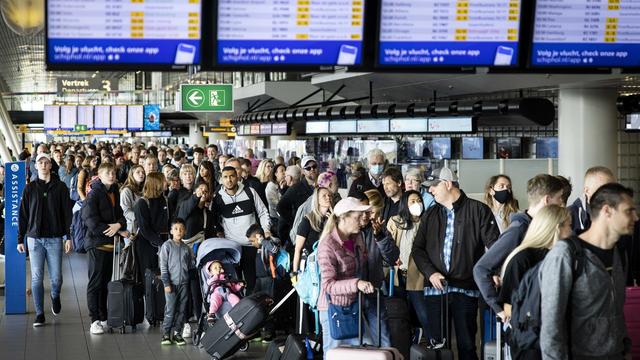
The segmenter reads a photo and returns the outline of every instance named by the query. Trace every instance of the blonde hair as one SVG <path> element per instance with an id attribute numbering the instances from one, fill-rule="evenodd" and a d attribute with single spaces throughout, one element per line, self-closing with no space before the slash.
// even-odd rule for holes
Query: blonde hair
<path id="1" fill-rule="evenodd" d="M 371 189 L 364 192 L 365 196 L 368 198 L 369 204 L 371 207 L 372 213 L 381 214 L 384 207 L 384 201 L 381 194 L 380 193 L 377 189 Z"/>
<path id="2" fill-rule="evenodd" d="M 196 171 L 194 167 L 190 164 L 185 164 L 180 167 L 180 177 L 182 177 L 182 175 L 188 172 L 189 172 L 195 176 L 196 175 Z"/>
<path id="3" fill-rule="evenodd" d="M 313 194 L 312 201 L 312 210 L 306 216 L 310 223 L 311 227 L 314 231 L 320 232 L 323 230 L 321 226 L 327 215 L 323 215 L 320 210 L 320 205 L 319 203 L 321 190 L 326 190 L 331 194 L 330 190 L 324 187 L 320 187 L 315 189 Z M 327 214 L 331 214 L 332 206 L 330 206 Z"/>
<path id="4" fill-rule="evenodd" d="M 511 252 L 506 259 L 503 264 L 500 277 L 504 278 L 505 272 L 511 259 L 520 252 L 526 249 L 550 249 L 560 237 L 560 228 L 563 223 L 571 220 L 570 212 L 567 208 L 552 204 L 546 206 L 539 211 L 531 222 L 522 243 Z"/>
<path id="5" fill-rule="evenodd" d="M 322 232 L 319 238 L 319 242 L 321 242 L 337 227 L 338 221 L 338 215 L 337 217 L 334 213 L 330 213 L 328 217 Z M 345 214 L 341 216 L 345 216 L 347 214 Z"/>
<path id="6" fill-rule="evenodd" d="M 264 183 L 269 181 L 271 176 L 266 174 L 266 168 L 267 164 L 272 163 L 270 164 L 274 165 L 273 161 L 270 159 L 265 159 L 260 162 L 256 171 L 256 176 L 259 180 L 260 182 Z M 272 171 L 273 173 L 274 166 L 272 166 Z"/>
<path id="7" fill-rule="evenodd" d="M 146 178 L 143 189 L 143 197 L 148 199 L 157 198 L 161 196 L 164 190 L 165 178 L 163 174 L 158 172 L 151 172 Z"/>

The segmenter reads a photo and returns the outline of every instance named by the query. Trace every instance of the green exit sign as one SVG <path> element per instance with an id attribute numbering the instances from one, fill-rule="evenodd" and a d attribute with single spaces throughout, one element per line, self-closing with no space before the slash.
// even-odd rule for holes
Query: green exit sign
<path id="1" fill-rule="evenodd" d="M 190 112 L 233 112 L 233 89 L 231 84 L 213 84 L 203 85 L 181 84 L 181 111 Z"/>
<path id="2" fill-rule="evenodd" d="M 75 126 L 75 130 L 76 132 L 87 131 L 87 125 L 76 124 Z"/>

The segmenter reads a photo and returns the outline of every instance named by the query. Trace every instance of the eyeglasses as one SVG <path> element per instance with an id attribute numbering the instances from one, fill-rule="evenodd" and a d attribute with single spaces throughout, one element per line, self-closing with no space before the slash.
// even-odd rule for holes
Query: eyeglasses
<path id="1" fill-rule="evenodd" d="M 303 170 L 309 171 L 318 169 L 318 166 L 316 165 L 311 165 L 303 168 L 305 169 Z"/>

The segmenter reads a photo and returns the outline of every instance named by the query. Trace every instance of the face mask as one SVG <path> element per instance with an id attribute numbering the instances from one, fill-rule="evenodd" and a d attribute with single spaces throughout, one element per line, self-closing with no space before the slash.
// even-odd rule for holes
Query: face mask
<path id="1" fill-rule="evenodd" d="M 415 203 L 410 206 L 409 207 L 409 211 L 411 215 L 416 216 L 420 216 L 422 213 L 424 209 L 424 205 L 421 203 Z"/>
<path id="2" fill-rule="evenodd" d="M 499 191 L 495 191 L 494 198 L 497 201 L 501 204 L 503 204 L 507 202 L 511 197 L 511 192 L 508 190 L 503 190 Z"/>
<path id="3" fill-rule="evenodd" d="M 424 206 L 427 209 L 434 205 L 435 204 L 435 200 L 432 194 L 428 192 L 424 192 L 422 195 L 422 198 Z"/>
<path id="4" fill-rule="evenodd" d="M 372 165 L 370 168 L 370 173 L 375 176 L 381 175 L 384 169 L 384 165 L 379 164 L 377 165 Z"/>

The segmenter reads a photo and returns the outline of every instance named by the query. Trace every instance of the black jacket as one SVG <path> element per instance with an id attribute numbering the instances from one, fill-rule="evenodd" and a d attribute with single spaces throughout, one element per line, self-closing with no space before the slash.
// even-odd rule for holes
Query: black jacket
<path id="1" fill-rule="evenodd" d="M 198 232 L 204 231 L 205 239 L 215 237 L 215 221 L 213 213 L 205 207 L 201 208 L 198 206 L 200 199 L 194 194 L 182 201 L 178 207 L 176 217 L 184 220 L 186 229 L 184 238 L 189 239 L 196 235 Z M 205 213 L 206 215 L 206 224 L 205 221 Z"/>
<path id="2" fill-rule="evenodd" d="M 168 195 L 168 201 L 169 215 L 172 222 L 177 216 L 177 209 L 181 202 L 187 199 L 191 196 L 193 192 L 183 187 L 179 188 L 181 189 L 175 190 L 171 190 Z"/>
<path id="3" fill-rule="evenodd" d="M 62 237 L 66 235 L 67 239 L 71 239 L 70 234 L 70 230 L 72 215 L 72 206 L 67 186 L 52 174 L 49 184 L 39 180 L 33 181 L 26 185 L 23 191 L 20 209 L 18 243 L 23 245 L 25 237 L 39 238 L 44 237 Z M 42 220 L 46 217 L 48 229 L 42 229 Z"/>
<path id="4" fill-rule="evenodd" d="M 348 197 L 357 197 L 358 193 L 363 193 L 369 190 L 376 189 L 380 192 L 381 196 L 385 199 L 386 195 L 381 181 L 379 186 L 377 187 L 370 181 L 369 173 L 367 173 L 353 181 L 348 193 Z"/>
<path id="5" fill-rule="evenodd" d="M 575 235 L 577 236 L 589 229 L 591 223 L 589 210 L 587 205 L 587 210 L 583 207 L 583 203 L 584 197 L 579 197 L 569 206 L 567 208 L 570 212 L 572 220 L 572 229 Z"/>
<path id="6" fill-rule="evenodd" d="M 126 221 L 120 203 L 120 193 L 117 184 L 112 185 L 108 191 L 101 181 L 96 181 L 91 186 L 91 190 L 85 202 L 82 212 L 83 219 L 87 228 L 87 232 L 85 240 L 85 249 L 88 250 L 105 245 L 113 244 L 113 238 L 105 236 L 103 233 L 107 229 L 109 224 L 117 223 L 121 223 L 121 231 L 126 229 Z M 113 193 L 115 198 L 115 205 L 112 203 L 108 193 Z"/>
<path id="7" fill-rule="evenodd" d="M 169 215 L 167 202 L 163 196 L 146 200 L 142 198 L 138 199 L 134 206 L 134 212 L 139 228 L 136 240 L 141 239 L 148 242 L 152 245 L 158 248 L 169 238 L 165 235 L 169 233 Z M 163 237 L 161 234 L 165 234 Z"/>
<path id="8" fill-rule="evenodd" d="M 483 203 L 469 198 L 462 191 L 460 197 L 453 205 L 455 213 L 455 226 L 450 268 L 447 272 L 443 260 L 443 251 L 447 217 L 446 210 L 442 205 L 437 204 L 429 208 L 423 216 L 413 244 L 412 255 L 418 269 L 425 275 L 425 286 L 432 287 L 429 279 L 432 274 L 439 272 L 444 276 L 450 285 L 459 288 L 471 290 L 478 290 L 473 277 L 473 267 L 485 251 L 485 247 L 490 247 L 497 239 L 500 233 L 493 214 L 489 207 Z"/>
<path id="9" fill-rule="evenodd" d="M 280 239 L 288 239 L 291 228 L 294 221 L 297 210 L 313 193 L 314 189 L 313 186 L 309 185 L 304 177 L 301 181 L 288 188 L 287 190 L 281 198 L 277 206 L 278 213 L 281 215 L 278 224 L 278 233 Z"/>
<path id="10" fill-rule="evenodd" d="M 245 180 L 244 178 L 244 185 L 254 189 L 261 199 L 265 205 L 269 205 L 268 204 L 266 196 L 266 184 L 261 183 L 259 179 L 257 177 L 249 175 Z"/>

